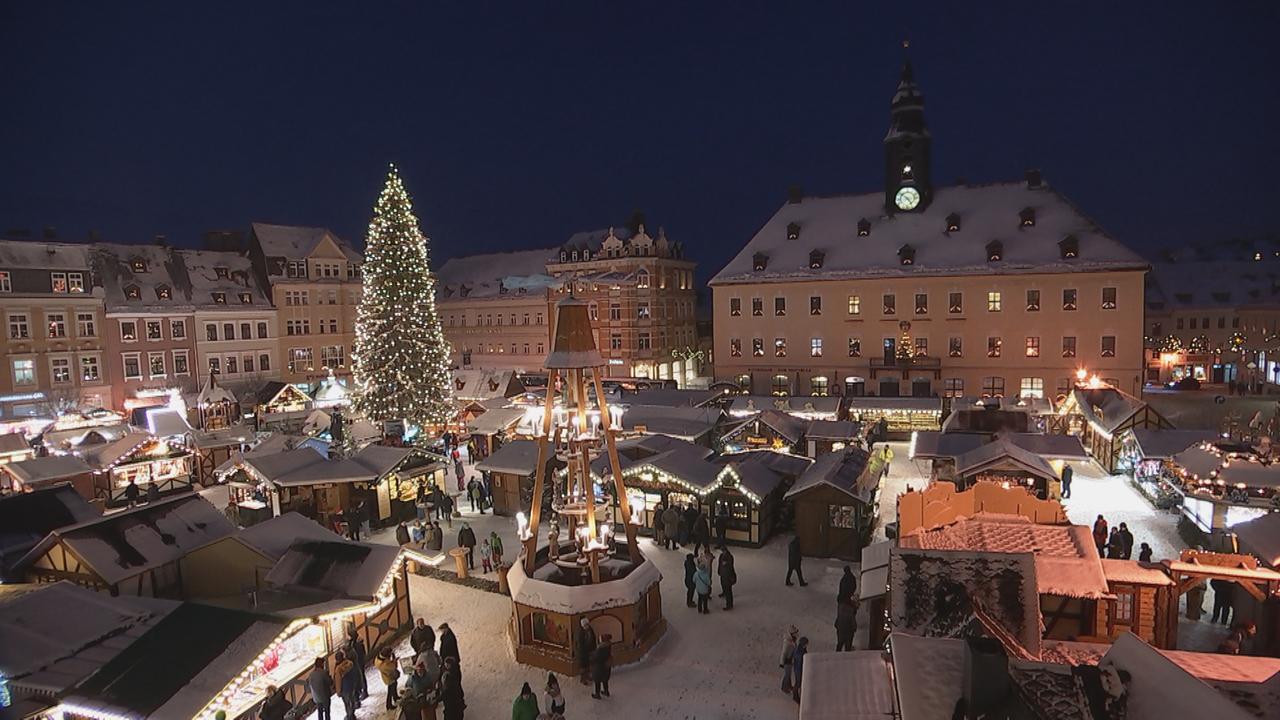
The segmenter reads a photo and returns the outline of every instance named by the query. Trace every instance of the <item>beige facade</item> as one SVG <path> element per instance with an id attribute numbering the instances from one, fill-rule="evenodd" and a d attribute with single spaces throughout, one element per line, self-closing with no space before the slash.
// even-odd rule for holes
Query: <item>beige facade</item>
<path id="1" fill-rule="evenodd" d="M 1143 271 L 897 278 L 718 285 L 714 290 L 716 376 L 757 394 L 971 396 L 1054 396 L 1064 394 L 1081 367 L 1132 393 L 1141 391 Z M 911 343 L 909 363 L 898 350 L 906 336 Z"/>
<path id="2" fill-rule="evenodd" d="M 284 382 L 316 384 L 327 378 L 330 369 L 341 380 L 349 380 L 355 321 L 361 292 L 360 265 L 363 258 L 345 242 L 326 229 L 272 225 L 256 223 L 252 226 L 251 257 L 270 290 L 277 317 L 279 376 Z"/>
<path id="3" fill-rule="evenodd" d="M 539 372 L 549 344 L 548 302 L 545 288 L 532 294 L 469 298 L 449 298 L 438 303 L 438 310 L 446 339 L 451 344 L 454 366 L 465 369 L 512 370 L 520 372 Z"/>

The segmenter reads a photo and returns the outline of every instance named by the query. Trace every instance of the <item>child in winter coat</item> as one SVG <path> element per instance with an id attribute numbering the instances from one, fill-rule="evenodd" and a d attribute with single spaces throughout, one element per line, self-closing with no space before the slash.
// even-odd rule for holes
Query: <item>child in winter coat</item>
<path id="1" fill-rule="evenodd" d="M 480 553 L 482 562 L 483 572 L 488 574 L 492 569 L 492 560 L 491 562 L 492 551 L 489 540 L 486 539 L 482 541 L 480 548 Z"/>

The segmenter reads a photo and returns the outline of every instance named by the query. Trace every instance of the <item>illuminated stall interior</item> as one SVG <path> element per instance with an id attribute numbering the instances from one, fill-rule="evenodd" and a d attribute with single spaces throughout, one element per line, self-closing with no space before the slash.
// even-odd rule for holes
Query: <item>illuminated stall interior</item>
<path id="1" fill-rule="evenodd" d="M 1224 532 L 1236 525 L 1275 511 L 1280 499 L 1280 464 L 1265 462 L 1248 446 L 1231 443 L 1202 443 L 1172 456 L 1169 471 L 1175 483 L 1181 485 L 1183 514 L 1204 532 L 1212 534 Z"/>
<path id="2" fill-rule="evenodd" d="M 239 421 L 239 402 L 232 393 L 217 382 L 217 374 L 210 372 L 196 397 L 195 406 L 197 428 L 206 431 L 211 431 L 229 427 Z"/>
<path id="3" fill-rule="evenodd" d="M 721 438 L 721 443 L 726 452 L 740 452 L 752 450 L 770 450 L 780 452 L 802 454 L 805 449 L 805 432 L 808 422 L 779 410 L 768 409 L 751 416 L 738 418 L 735 425 L 726 429 Z"/>
<path id="4" fill-rule="evenodd" d="M 312 404 L 312 398 L 294 384 L 275 381 L 268 383 L 259 391 L 254 412 L 254 421 L 258 430 L 298 430 L 305 421 Z"/>
<path id="5" fill-rule="evenodd" d="M 1124 431 L 1137 428 L 1172 429 L 1173 425 L 1148 404 L 1100 381 L 1095 377 L 1078 384 L 1059 406 L 1056 417 L 1049 419 L 1051 432 L 1081 435 L 1083 444 L 1097 462 L 1110 474 L 1120 470 Z"/>
<path id="6" fill-rule="evenodd" d="M 192 453 L 179 442 L 160 438 L 148 432 L 133 431 L 114 441 L 90 446 L 81 445 L 75 451 L 94 471 L 95 496 L 103 501 L 107 507 L 119 507 L 128 504 L 126 493 L 130 484 L 136 485 L 141 497 L 145 497 L 149 485 L 154 484 L 161 496 L 190 491 L 192 487 Z"/>
<path id="7" fill-rule="evenodd" d="M 941 400 L 937 398 L 905 397 L 852 397 L 845 399 L 848 420 L 859 422 L 864 429 L 876 424 L 882 419 L 886 422 L 887 430 L 891 439 L 906 439 L 912 431 L 940 430 L 942 420 L 942 407 Z"/>

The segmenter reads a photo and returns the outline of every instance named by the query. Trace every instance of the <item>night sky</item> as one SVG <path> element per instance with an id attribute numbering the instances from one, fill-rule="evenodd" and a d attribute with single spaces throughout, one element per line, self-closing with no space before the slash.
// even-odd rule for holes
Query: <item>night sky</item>
<path id="1" fill-rule="evenodd" d="M 902 58 L 901 39 L 907 35 L 934 140 L 935 182 L 1014 180 L 1033 165 L 1115 236 L 1142 251 L 1278 230 L 1276 181 L 1280 123 L 1280 3 L 1242 2 L 1160 4 L 1110 3 L 1059 13 L 1055 3 L 874 3 L 628 3 L 332 3 L 204 3 L 198 16 L 188 4 L 21 2 L 0 2 L 0 230 L 56 226 L 60 239 L 83 239 L 91 228 L 113 242 L 145 242 L 162 233 L 174 244 L 194 245 L 208 228 L 246 228 L 251 221 L 324 225 L 359 244 L 388 161 L 400 165 L 438 262 L 459 254 L 556 245 L 574 231 L 621 225 L 635 208 L 686 245 L 704 279 L 724 265 L 782 203 L 789 184 L 814 194 L 878 191 L 888 108 Z"/>

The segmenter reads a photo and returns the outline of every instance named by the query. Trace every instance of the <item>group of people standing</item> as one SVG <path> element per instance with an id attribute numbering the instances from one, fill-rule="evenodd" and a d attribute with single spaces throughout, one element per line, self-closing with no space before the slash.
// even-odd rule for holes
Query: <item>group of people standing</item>
<path id="1" fill-rule="evenodd" d="M 665 507 L 660 504 L 653 509 L 653 528 L 655 543 L 667 549 L 678 549 L 693 543 L 695 554 L 704 546 L 709 548 L 713 525 L 718 547 L 724 548 L 730 519 L 727 507 L 721 505 L 713 520 L 708 519 L 706 512 L 690 506 L 685 507 L 675 504 Z"/>
<path id="2" fill-rule="evenodd" d="M 563 720 L 566 707 L 566 702 L 555 673 L 549 673 L 543 694 L 543 701 L 540 709 L 537 697 L 529 683 L 525 682 L 522 687 L 520 693 L 513 702 L 512 711 L 512 720 Z"/>
<path id="3" fill-rule="evenodd" d="M 1108 523 L 1103 515 L 1099 514 L 1093 526 L 1092 535 L 1100 557 L 1111 559 L 1131 559 L 1135 541 L 1132 533 L 1124 522 L 1108 531 Z M 1140 544 L 1138 561 L 1143 562 L 1151 562 L 1153 550 L 1146 542 Z"/>
<path id="4" fill-rule="evenodd" d="M 734 557 L 726 545 L 721 547 L 719 558 L 712 554 L 710 546 L 706 545 L 698 552 L 687 553 L 685 561 L 685 583 L 687 591 L 687 606 L 696 608 L 700 614 L 708 614 L 710 598 L 713 590 L 713 566 L 720 581 L 721 591 L 719 595 L 725 602 L 723 610 L 732 610 L 734 605 L 733 589 L 737 581 Z"/>
<path id="5" fill-rule="evenodd" d="M 587 618 L 582 617 L 576 643 L 577 660 L 582 684 L 594 683 L 592 698 L 597 699 L 610 696 L 609 683 L 612 667 L 612 638 L 609 634 L 597 635 Z"/>

